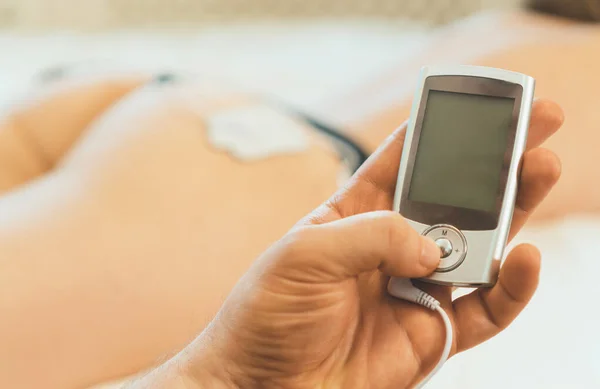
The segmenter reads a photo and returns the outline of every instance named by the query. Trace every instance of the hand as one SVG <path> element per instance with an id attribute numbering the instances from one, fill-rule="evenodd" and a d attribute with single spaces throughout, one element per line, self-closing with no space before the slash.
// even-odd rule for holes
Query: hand
<path id="1" fill-rule="evenodd" d="M 392 298 L 385 292 L 389 276 L 418 277 L 432 273 L 439 260 L 439 253 L 433 243 L 421 237 L 398 215 L 390 212 L 405 132 L 404 127 L 395 132 L 355 176 L 348 185 L 311 214 L 262 256 L 239 283 L 212 324 L 191 346 L 175 359 L 173 365 L 185 372 L 185 378 L 200 384 L 216 377 L 225 387 L 296 388 L 318 387 L 337 388 L 407 388 L 421 380 L 438 362 L 445 339 L 444 326 L 437 314 L 412 304 Z M 527 304 L 537 287 L 540 267 L 540 254 L 533 246 L 523 245 L 514 249 L 507 257 L 496 285 L 490 289 L 479 289 L 452 302 L 450 287 L 422 285 L 424 289 L 439 300 L 452 321 L 455 335 L 452 354 L 464 351 L 493 337 L 509 325 Z M 539 100 L 534 106 L 527 151 L 524 157 L 520 186 L 510 236 L 511 240 L 522 227 L 530 214 L 556 183 L 560 174 L 560 163 L 553 153 L 537 147 L 562 126 L 563 116 L 561 109 L 554 103 Z"/>

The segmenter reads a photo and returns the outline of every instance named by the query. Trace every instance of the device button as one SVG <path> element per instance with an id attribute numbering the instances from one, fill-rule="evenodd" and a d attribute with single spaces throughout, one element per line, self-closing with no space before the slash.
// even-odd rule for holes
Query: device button
<path id="1" fill-rule="evenodd" d="M 452 226 L 448 225 L 436 225 L 426 229 L 422 234 L 435 241 L 441 251 L 441 260 L 437 272 L 447 272 L 453 270 L 462 264 L 466 256 L 467 250 L 467 243 L 465 237 L 459 230 Z"/>
<path id="2" fill-rule="evenodd" d="M 440 249 L 442 258 L 446 258 L 450 256 L 453 252 L 453 248 L 452 244 L 448 239 L 444 238 L 440 238 L 435 241 L 435 242 Z"/>

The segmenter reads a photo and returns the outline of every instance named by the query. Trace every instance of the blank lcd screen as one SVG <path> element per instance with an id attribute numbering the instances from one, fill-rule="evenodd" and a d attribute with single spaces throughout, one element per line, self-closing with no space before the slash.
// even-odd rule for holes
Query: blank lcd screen
<path id="1" fill-rule="evenodd" d="M 428 94 L 408 198 L 413 201 L 457 207 L 496 213 L 505 155 L 511 127 L 515 98 L 498 97 L 430 90 Z"/>

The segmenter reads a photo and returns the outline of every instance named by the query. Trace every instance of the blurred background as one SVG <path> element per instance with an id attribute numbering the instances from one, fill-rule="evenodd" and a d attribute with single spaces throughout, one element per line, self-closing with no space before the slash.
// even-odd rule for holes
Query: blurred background
<path id="1" fill-rule="evenodd" d="M 20 90 L 39 73 L 65 65 L 86 71 L 109 67 L 155 71 L 166 70 L 191 71 L 209 78 L 219 77 L 256 91 L 276 94 L 294 103 L 311 106 L 331 97 L 331 93 L 342 94 L 419 49 L 419 39 L 425 39 L 424 31 L 462 18 L 482 10 L 514 8 L 520 4 L 520 0 L 331 0 L 94 0 L 0 0 L 0 25 L 6 32 L 0 35 L 0 46 L 5 54 L 0 57 L 0 102 Z"/>
<path id="2" fill-rule="evenodd" d="M 137 26 L 176 26 L 189 25 L 195 27 L 217 22 L 246 20 L 328 18 L 378 18 L 393 19 L 398 17 L 418 20 L 428 23 L 434 24 L 447 22 L 485 8 L 496 7 L 514 7 L 523 1 L 519 0 L 424 0 L 377 0 L 373 1 L 345 0 L 322 1 L 318 0 L 225 0 L 88 0 L 84 1 L 68 0 L 1 0 L 0 5 L 0 24 L 5 27 L 32 28 L 54 28 L 101 29 Z"/>
<path id="3" fill-rule="evenodd" d="M 173 72 L 231 84 L 245 90 L 276 97 L 296 107 L 320 116 L 323 103 L 354 92 L 379 75 L 410 61 L 434 35 L 439 27 L 459 23 L 486 12 L 511 10 L 523 6 L 523 0 L 0 0 L 0 102 L 8 106 L 17 98 L 50 78 L 70 73 L 142 71 L 150 73 Z M 479 348 L 452 360 L 429 387 L 434 388 L 600 388 L 600 355 L 595 347 L 598 337 L 571 341 L 570 331 L 593 334 L 599 320 L 578 322 L 575 329 L 569 315 L 555 312 L 555 303 L 568 308 L 572 300 L 559 291 L 578 283 L 578 276 L 556 271 L 546 273 L 548 282 L 540 290 L 546 297 L 531 308 L 529 314 L 535 321 L 518 322 L 504 335 Z M 600 226 L 591 222 L 584 227 L 578 222 L 550 231 L 529 230 L 524 238 L 540 242 L 556 262 L 584 251 L 572 242 L 597 240 Z M 585 0 L 556 1 L 566 7 L 571 15 L 582 16 Z M 342 126 L 352 121 L 351 113 L 343 112 L 337 116 L 332 112 L 327 119 Z M 372 100 L 373 107 L 364 106 L 364 112 L 353 112 L 359 116 L 395 98 L 393 94 L 385 97 L 385 102 Z M 555 323 L 551 330 L 540 326 L 547 322 Z"/>

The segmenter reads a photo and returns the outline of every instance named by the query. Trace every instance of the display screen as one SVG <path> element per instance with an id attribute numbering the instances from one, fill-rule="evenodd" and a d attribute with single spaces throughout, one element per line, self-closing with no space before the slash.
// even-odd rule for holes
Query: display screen
<path id="1" fill-rule="evenodd" d="M 465 208 L 493 213 L 497 211 L 496 204 L 500 189 L 504 160 L 512 122 L 515 99 L 509 98 L 430 90 L 427 100 L 408 198 L 413 201 Z"/>

